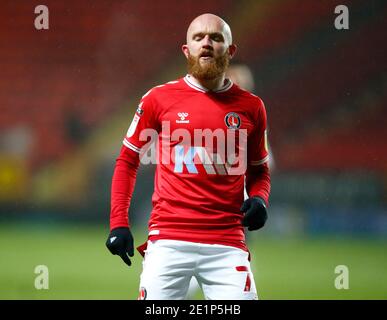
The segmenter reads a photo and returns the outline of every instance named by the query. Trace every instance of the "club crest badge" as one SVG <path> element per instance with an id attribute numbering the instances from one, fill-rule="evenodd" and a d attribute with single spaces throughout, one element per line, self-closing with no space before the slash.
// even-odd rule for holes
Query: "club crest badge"
<path id="1" fill-rule="evenodd" d="M 241 121 L 240 117 L 237 113 L 233 112 L 228 112 L 230 113 L 227 113 L 224 120 L 226 125 L 229 129 L 235 129 L 233 130 L 239 129 L 241 125 Z"/>

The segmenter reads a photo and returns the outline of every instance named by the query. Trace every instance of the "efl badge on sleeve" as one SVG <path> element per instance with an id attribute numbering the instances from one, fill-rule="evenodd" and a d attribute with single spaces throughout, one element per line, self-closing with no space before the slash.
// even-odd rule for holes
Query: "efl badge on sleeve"
<path id="1" fill-rule="evenodd" d="M 144 112 L 143 108 L 142 110 L 142 103 L 143 105 L 142 101 L 138 106 L 131 124 L 127 132 L 127 135 L 125 135 L 129 138 L 133 135 L 136 129 L 140 119 Z"/>
<path id="2" fill-rule="evenodd" d="M 225 122 L 226 126 L 230 129 L 239 129 L 241 125 L 241 120 L 238 114 L 234 112 L 229 112 L 225 117 Z"/>

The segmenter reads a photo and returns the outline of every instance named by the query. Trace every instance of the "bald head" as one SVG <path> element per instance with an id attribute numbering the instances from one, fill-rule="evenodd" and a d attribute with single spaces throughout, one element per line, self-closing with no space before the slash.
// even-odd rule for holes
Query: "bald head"
<path id="1" fill-rule="evenodd" d="M 205 33 L 209 34 L 218 32 L 222 34 L 224 38 L 226 45 L 232 45 L 232 37 L 231 30 L 228 24 L 221 18 L 213 14 L 205 13 L 195 18 L 191 23 L 188 28 L 187 33 L 187 43 L 191 40 L 196 33 Z"/>
<path id="2" fill-rule="evenodd" d="M 187 31 L 187 43 L 182 46 L 182 50 L 187 59 L 189 73 L 198 80 L 206 82 L 205 86 L 211 90 L 223 84 L 226 70 L 229 64 L 229 60 L 233 57 L 236 51 L 236 47 L 232 42 L 232 37 L 229 25 L 221 18 L 213 14 L 206 13 L 195 18 L 191 23 Z"/>

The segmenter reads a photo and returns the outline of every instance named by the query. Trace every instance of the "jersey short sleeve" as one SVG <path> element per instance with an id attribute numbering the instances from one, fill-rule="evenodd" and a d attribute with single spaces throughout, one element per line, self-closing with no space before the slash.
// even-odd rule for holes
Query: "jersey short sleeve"
<path id="1" fill-rule="evenodd" d="M 152 135 L 156 134 L 159 130 L 159 124 L 157 118 L 156 106 L 152 92 L 152 88 L 150 91 L 143 96 L 134 115 L 133 119 L 131 123 L 124 139 L 123 144 L 128 148 L 140 154 L 141 149 L 146 143 L 150 141 Z"/>

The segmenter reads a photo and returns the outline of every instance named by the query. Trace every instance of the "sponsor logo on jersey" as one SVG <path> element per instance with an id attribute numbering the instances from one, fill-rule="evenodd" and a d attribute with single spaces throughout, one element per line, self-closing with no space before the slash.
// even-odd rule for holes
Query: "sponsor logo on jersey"
<path id="1" fill-rule="evenodd" d="M 186 112 L 180 112 L 177 114 L 180 119 L 175 121 L 177 122 L 175 123 L 189 123 L 189 120 L 185 119 L 187 118 L 189 114 Z"/>
<path id="2" fill-rule="evenodd" d="M 206 173 L 212 175 L 237 175 L 244 174 L 246 167 L 246 156 L 242 152 L 237 156 L 234 154 L 228 154 L 225 160 L 225 155 L 210 152 L 204 147 L 196 146 L 192 146 L 185 150 L 184 146 L 178 145 L 174 147 L 175 156 L 174 161 L 174 173 L 183 173 L 185 167 L 187 172 L 191 174 L 199 174 L 197 165 L 202 165 Z"/>
<path id="3" fill-rule="evenodd" d="M 224 120 L 226 125 L 229 129 L 239 129 L 241 125 L 241 121 L 240 117 L 237 113 L 233 112 L 228 112 L 230 113 L 227 113 Z"/>

